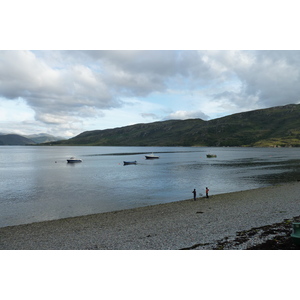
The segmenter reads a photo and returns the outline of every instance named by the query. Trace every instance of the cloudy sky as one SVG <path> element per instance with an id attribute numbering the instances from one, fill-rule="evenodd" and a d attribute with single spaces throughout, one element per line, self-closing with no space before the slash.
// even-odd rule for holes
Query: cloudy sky
<path id="1" fill-rule="evenodd" d="M 200 118 L 206 120 L 212 119 L 239 112 L 293 103 L 300 103 L 300 51 L 181 51 L 170 50 L 154 51 L 128 51 L 32 51 L 0 51 L 0 108 L 1 132 L 12 132 L 23 134 L 46 132 L 50 134 L 65 136 L 73 136 L 87 130 L 112 128 L 139 123 L 145 123 L 170 119 Z"/>
<path id="2" fill-rule="evenodd" d="M 265 48 L 265 41 L 279 41 L 280 49 L 290 49 L 287 37 L 295 40 L 297 10 L 291 9 L 291 5 L 283 6 L 277 1 L 272 1 L 272 15 L 269 5 L 263 6 L 261 1 L 209 1 L 172 1 L 153 1 L 146 7 L 136 0 L 121 1 L 111 0 L 109 6 L 99 6 L 99 1 L 86 0 L 83 7 L 80 1 L 55 1 L 43 2 L 32 0 L 25 1 L 11 0 L 0 22 L 1 29 L 10 24 L 9 30 L 3 31 L 1 42 L 5 47 L 0 50 L 0 133 L 16 133 L 21 134 L 46 133 L 67 137 L 71 137 L 87 130 L 103 129 L 171 119 L 199 118 L 207 120 L 245 111 L 300 102 L 300 51 L 274 50 L 273 44 Z M 206 50 L 202 49 L 251 49 L 247 50 Z M 20 22 L 11 22 L 11 15 Z M 110 49 L 133 49 L 123 51 Z M 256 43 L 252 43 L 254 33 Z M 21 49 L 40 49 L 35 51 Z M 47 50 L 43 49 L 66 49 L 62 50 Z M 289 17 L 284 19 L 287 11 Z M 34 11 L 29 8 L 34 5 Z"/>

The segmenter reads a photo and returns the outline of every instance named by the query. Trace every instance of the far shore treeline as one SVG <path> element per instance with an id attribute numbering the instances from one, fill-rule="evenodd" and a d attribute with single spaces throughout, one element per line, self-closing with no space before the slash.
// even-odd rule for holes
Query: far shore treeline
<path id="1" fill-rule="evenodd" d="M 199 146 L 222 147 L 226 146 L 263 147 L 300 147 L 300 105 L 292 104 L 284 106 L 270 108 L 235 114 L 220 118 L 207 121 L 199 119 L 177 120 L 172 120 L 134 125 L 111 129 L 102 130 L 86 131 L 71 139 L 40 144 L 41 145 L 60 145 L 73 146 L 77 145 L 88 146 Z"/>

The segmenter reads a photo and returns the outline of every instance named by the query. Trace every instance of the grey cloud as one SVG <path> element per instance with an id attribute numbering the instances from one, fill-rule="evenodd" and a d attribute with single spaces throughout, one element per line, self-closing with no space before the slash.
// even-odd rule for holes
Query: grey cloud
<path id="1" fill-rule="evenodd" d="M 251 105 L 256 104 L 259 98 L 259 96 L 257 93 L 256 95 L 248 94 L 244 91 L 243 90 L 239 92 L 227 91 L 218 94 L 212 95 L 212 96 L 214 100 L 229 100 L 229 102 L 238 107 L 241 108 L 249 107 L 249 103 L 250 101 Z"/>
<path id="2" fill-rule="evenodd" d="M 292 103 L 298 103 L 300 99 L 299 95 L 300 91 L 300 51 L 218 51 L 211 54 L 211 59 L 222 65 L 226 71 L 222 75 L 226 74 L 227 79 L 235 77 L 240 83 L 240 88 L 239 92 L 235 91 L 226 91 L 220 96 L 224 97 L 226 93 L 230 101 L 242 107 L 250 99 L 256 99 L 257 103 L 260 107 L 267 107 Z"/>
<path id="3" fill-rule="evenodd" d="M 160 117 L 155 114 L 151 113 L 143 113 L 140 115 L 144 118 L 150 118 L 154 120 L 158 120 L 159 118 Z"/>
<path id="4" fill-rule="evenodd" d="M 113 68 L 121 70 L 135 74 L 153 74 L 163 76 L 169 76 L 173 75 L 178 72 L 179 72 L 178 65 L 179 52 L 175 51 L 150 51 L 144 50 L 140 51 L 124 50 L 125 51 L 118 50 L 113 51 L 85 51 L 84 54 L 89 57 L 95 61 L 101 61 L 105 65 L 107 69 Z"/>
<path id="5" fill-rule="evenodd" d="M 241 73 L 240 76 L 247 84 L 245 91 L 250 94 L 259 93 L 260 100 L 263 105 L 269 106 L 280 105 L 299 102 L 300 98 L 299 96 L 300 90 L 300 79 L 299 75 L 300 65 L 300 52 L 293 52 L 289 53 L 289 51 L 269 52 L 259 51 L 256 55 L 255 63 L 249 68 L 248 72 Z"/>
<path id="6" fill-rule="evenodd" d="M 143 89 L 145 95 L 153 91 L 161 91 L 166 89 L 169 81 L 175 79 L 180 83 L 179 77 L 182 83 L 186 83 L 187 79 L 191 80 L 196 87 L 196 83 L 205 82 L 214 78 L 220 71 L 216 67 L 206 60 L 205 53 L 200 51 L 176 51 L 172 50 L 156 51 L 146 51 L 148 50 L 138 51 L 125 50 L 123 51 L 118 50 L 116 51 L 88 51 L 80 52 L 72 51 L 72 56 L 83 60 L 101 64 L 102 68 L 108 76 L 109 84 L 116 84 L 119 88 L 123 87 L 123 90 L 129 90 L 141 92 Z"/>

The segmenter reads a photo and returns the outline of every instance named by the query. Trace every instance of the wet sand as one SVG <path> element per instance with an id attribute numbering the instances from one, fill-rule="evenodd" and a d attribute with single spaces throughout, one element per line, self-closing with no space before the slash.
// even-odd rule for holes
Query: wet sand
<path id="1" fill-rule="evenodd" d="M 275 223 L 300 215 L 300 183 L 296 182 L 252 190 L 218 195 L 213 195 L 209 198 L 199 198 L 195 201 L 191 199 L 182 201 L 114 212 L 91 215 L 37 223 L 0 228 L 0 249 L 6 249 L 11 250 L 16 249 L 57 250 L 64 249 L 75 250 L 100 249 L 115 250 L 119 249 L 132 250 L 150 249 L 155 250 L 196 249 L 212 249 L 217 240 L 235 237 L 237 232 Z"/>

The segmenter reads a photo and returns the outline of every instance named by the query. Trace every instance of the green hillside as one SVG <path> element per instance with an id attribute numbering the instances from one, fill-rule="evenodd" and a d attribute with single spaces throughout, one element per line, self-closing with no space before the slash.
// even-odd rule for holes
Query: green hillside
<path id="1" fill-rule="evenodd" d="M 257 146 L 266 147 L 281 146 L 285 147 L 290 146 L 296 147 L 300 146 L 300 105 L 288 105 L 285 106 L 247 112 L 232 115 L 208 121 L 204 121 L 200 119 L 178 120 L 173 120 L 143 124 L 139 124 L 113 129 L 88 131 L 66 141 L 52 142 L 51 145 L 86 145 L 109 146 Z"/>

